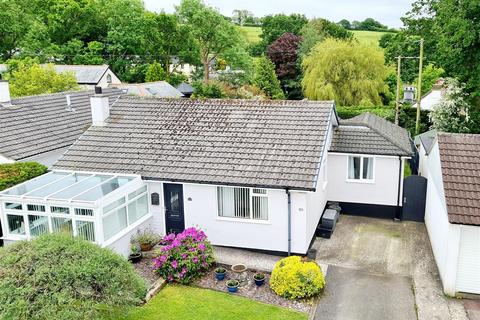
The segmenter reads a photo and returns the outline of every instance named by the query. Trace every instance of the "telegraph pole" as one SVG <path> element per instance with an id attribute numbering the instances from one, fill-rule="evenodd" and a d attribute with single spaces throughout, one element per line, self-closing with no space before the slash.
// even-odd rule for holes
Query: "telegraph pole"
<path id="1" fill-rule="evenodd" d="M 421 93 L 422 85 L 422 77 L 423 65 L 424 45 L 424 38 L 420 39 L 420 47 L 419 68 L 418 84 L 417 91 L 417 104 L 416 125 L 416 134 L 419 134 L 420 128 L 420 117 L 421 105 L 422 91 Z"/>
<path id="2" fill-rule="evenodd" d="M 399 123 L 400 102 L 401 79 L 400 77 L 401 73 L 401 61 L 402 57 L 398 55 L 397 60 L 398 58 L 397 65 L 397 79 L 396 98 L 396 107 L 395 120 L 395 124 L 398 125 Z"/>

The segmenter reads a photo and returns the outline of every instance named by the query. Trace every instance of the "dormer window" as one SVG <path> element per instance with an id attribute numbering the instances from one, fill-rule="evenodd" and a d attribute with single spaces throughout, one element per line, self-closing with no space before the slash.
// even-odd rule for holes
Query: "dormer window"
<path id="1" fill-rule="evenodd" d="M 111 84 L 112 82 L 112 78 L 111 74 L 107 74 L 107 83 Z"/>

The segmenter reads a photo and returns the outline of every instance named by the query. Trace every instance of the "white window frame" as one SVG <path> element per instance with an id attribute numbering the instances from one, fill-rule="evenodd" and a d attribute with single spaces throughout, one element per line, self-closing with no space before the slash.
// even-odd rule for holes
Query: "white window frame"
<path id="1" fill-rule="evenodd" d="M 375 183 L 375 171 L 376 161 L 375 157 L 371 155 L 349 154 L 347 157 L 346 180 L 347 182 L 358 183 Z M 360 178 L 358 179 L 353 179 L 349 178 L 350 164 L 350 158 L 356 158 L 354 157 L 360 158 Z M 369 158 L 373 161 L 372 166 L 372 177 L 371 179 L 365 178 L 363 178 L 363 163 L 365 158 Z"/>
<path id="2" fill-rule="evenodd" d="M 268 196 L 269 192 L 268 189 L 262 188 L 241 187 L 227 186 L 220 186 L 220 185 L 216 187 L 216 193 L 217 205 L 216 203 L 217 212 L 216 216 L 218 220 L 233 221 L 241 222 L 260 223 L 269 223 L 270 219 L 269 209 L 268 202 Z M 232 217 L 220 216 L 220 213 L 218 199 L 218 188 L 234 188 L 249 189 L 249 218 L 240 218 Z M 253 219 L 253 197 L 262 197 L 267 198 L 267 219 Z M 254 193 L 253 190 L 258 189 L 265 190 L 265 193 Z"/>

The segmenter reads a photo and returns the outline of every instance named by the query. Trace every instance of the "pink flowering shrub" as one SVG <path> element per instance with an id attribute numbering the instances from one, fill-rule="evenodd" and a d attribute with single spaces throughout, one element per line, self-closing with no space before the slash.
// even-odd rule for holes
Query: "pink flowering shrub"
<path id="1" fill-rule="evenodd" d="M 165 245 L 160 251 L 158 256 L 153 259 L 153 267 L 159 275 L 169 282 L 177 281 L 183 284 L 187 284 L 203 274 L 211 267 L 214 262 L 213 252 L 212 247 L 204 232 L 195 228 L 190 228 L 176 235 L 174 233 L 164 236 L 161 242 Z"/>

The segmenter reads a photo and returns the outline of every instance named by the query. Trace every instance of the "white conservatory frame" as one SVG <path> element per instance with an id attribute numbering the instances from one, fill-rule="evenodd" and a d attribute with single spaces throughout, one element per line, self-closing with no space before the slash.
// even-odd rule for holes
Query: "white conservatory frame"
<path id="1" fill-rule="evenodd" d="M 149 193 L 148 186 L 139 175 L 102 173 L 78 171 L 55 170 L 0 192 L 0 219 L 3 231 L 3 239 L 7 241 L 28 240 L 34 237 L 30 229 L 39 227 L 40 233 L 54 232 L 53 221 L 60 218 L 66 219 L 61 229 L 66 225 L 73 236 L 79 236 L 78 231 L 86 225 L 79 225 L 78 222 L 92 222 L 94 227 L 87 227 L 87 233 L 81 234 L 85 239 L 95 242 L 103 247 L 108 246 L 121 238 L 139 226 L 152 217 L 149 207 Z M 110 235 L 108 239 L 105 238 L 104 219 L 114 215 L 119 215 L 114 217 L 115 222 L 126 219 L 126 225 L 120 225 L 120 229 Z M 8 217 L 21 216 L 24 222 L 18 227 L 23 234 L 11 233 Z M 76 209 L 83 209 L 92 210 L 92 215 L 77 214 Z M 68 208 L 69 213 L 53 212 L 52 207 Z M 28 205 L 43 206 L 44 211 L 35 211 L 29 210 Z M 22 205 L 20 209 L 6 208 L 9 203 Z M 36 225 L 34 223 L 44 216 L 48 219 L 48 232 L 45 219 Z M 38 219 L 33 221 L 29 220 L 29 216 Z M 94 239 L 89 238 L 92 230 Z M 62 197 L 62 193 L 69 196 Z M 130 219 L 135 219 L 132 223 Z"/>

